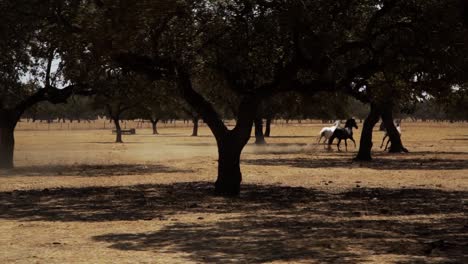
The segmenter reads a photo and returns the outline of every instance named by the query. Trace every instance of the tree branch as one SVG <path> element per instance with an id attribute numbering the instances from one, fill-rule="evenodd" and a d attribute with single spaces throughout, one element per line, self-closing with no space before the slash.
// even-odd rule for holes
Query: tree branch
<path id="1" fill-rule="evenodd" d="M 45 82 L 44 86 L 47 87 L 49 87 L 51 84 L 50 80 L 51 72 L 52 63 L 54 58 L 55 49 L 53 48 L 52 47 L 49 51 L 48 55 L 48 59 L 46 73 Z"/>
<path id="2" fill-rule="evenodd" d="M 160 58 L 152 58 L 148 56 L 144 56 L 128 53 L 121 53 L 113 56 L 113 60 L 115 61 L 123 67 L 131 70 L 137 72 L 144 74 L 149 79 L 154 81 L 159 80 L 174 73 L 173 68 L 174 68 L 174 64 L 172 60 L 168 58 L 158 57 Z"/>
<path id="3" fill-rule="evenodd" d="M 182 96 L 192 108 L 197 111 L 210 128 L 217 139 L 218 140 L 225 136 L 228 131 L 227 127 L 224 124 L 216 111 L 213 107 L 211 103 L 206 100 L 203 96 L 193 89 L 191 80 L 189 72 L 185 68 L 181 67 L 177 67 L 177 86 Z"/>
<path id="4" fill-rule="evenodd" d="M 36 104 L 40 102 L 47 101 L 53 104 L 66 103 L 68 98 L 74 94 L 79 95 L 90 95 L 95 92 L 89 89 L 83 89 L 88 87 L 84 85 L 73 84 L 61 89 L 51 86 L 46 87 L 38 90 L 33 94 L 16 105 L 14 109 L 18 116 L 20 116 L 28 109 Z M 83 88 L 79 91 L 78 88 Z"/>

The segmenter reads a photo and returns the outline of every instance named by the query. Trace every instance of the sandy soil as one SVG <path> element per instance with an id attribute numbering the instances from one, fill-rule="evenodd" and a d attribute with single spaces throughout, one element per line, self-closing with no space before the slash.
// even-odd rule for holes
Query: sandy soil
<path id="1" fill-rule="evenodd" d="M 16 170 L 0 171 L 0 263 L 296 263 L 468 263 L 468 124 L 428 123 L 403 123 L 403 140 L 410 154 L 388 154 L 379 149 L 382 132 L 375 131 L 374 146 L 374 163 L 351 162 L 356 150 L 350 143 L 348 152 L 329 151 L 316 143 L 321 124 L 274 125 L 268 146 L 260 147 L 249 144 L 242 155 L 243 189 L 240 198 L 220 198 L 212 195 L 212 184 L 216 176 L 216 145 L 208 130 L 201 127 L 200 137 L 189 137 L 190 127 L 161 127 L 161 135 L 153 136 L 148 129 L 139 130 L 137 135 L 124 137 L 125 144 L 114 144 L 110 130 L 32 130 L 21 127 L 17 133 Z M 356 136 L 359 141 L 360 128 Z"/>

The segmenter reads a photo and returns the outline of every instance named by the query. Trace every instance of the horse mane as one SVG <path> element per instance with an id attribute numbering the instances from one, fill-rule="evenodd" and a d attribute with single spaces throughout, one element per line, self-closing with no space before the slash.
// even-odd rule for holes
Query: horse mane
<path id="1" fill-rule="evenodd" d="M 349 127 L 353 125 L 351 125 L 352 120 L 355 120 L 353 119 L 348 119 L 345 124 L 345 127 Z"/>

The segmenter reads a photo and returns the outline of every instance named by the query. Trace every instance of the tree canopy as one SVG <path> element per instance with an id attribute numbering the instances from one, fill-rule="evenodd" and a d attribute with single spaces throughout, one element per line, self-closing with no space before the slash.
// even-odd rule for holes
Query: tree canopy
<path id="1" fill-rule="evenodd" d="M 393 124 L 393 111 L 411 106 L 427 98 L 453 101 L 463 105 L 468 63 L 468 34 L 466 3 L 458 0 L 366 0 L 344 1 L 306 0 L 301 1 L 233 0 L 208 1 L 204 0 L 133 0 L 93 0 L 17 1 L 1 0 L 0 5 L 0 54 L 0 98 L 1 128 L 8 130 L 8 137 L 0 142 L 11 142 L 2 147 L 4 153 L 11 153 L 14 126 L 23 112 L 40 101 L 63 102 L 73 94 L 93 93 L 96 101 L 106 105 L 110 116 L 117 121 L 121 112 L 139 104 L 151 112 L 179 109 L 186 114 L 204 120 L 216 138 L 219 155 L 219 164 L 216 190 L 223 194 L 238 194 L 242 177 L 240 170 L 240 154 L 250 138 L 253 122 L 263 115 L 272 117 L 278 109 L 284 114 L 308 116 L 323 113 L 320 106 L 333 107 L 337 116 L 343 116 L 344 94 L 371 106 L 364 127 L 359 158 L 370 159 L 372 128 L 381 116 L 387 126 L 392 143 L 391 151 L 405 150 Z M 231 129 L 222 121 L 227 115 L 236 119 L 236 125 Z M 320 100 L 321 96 L 328 98 L 325 103 Z"/>

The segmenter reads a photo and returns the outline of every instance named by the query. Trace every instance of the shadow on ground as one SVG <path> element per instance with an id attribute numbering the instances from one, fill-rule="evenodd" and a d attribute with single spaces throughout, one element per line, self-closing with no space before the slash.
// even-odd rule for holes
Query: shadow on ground
<path id="1" fill-rule="evenodd" d="M 287 166 L 301 168 L 369 168 L 379 170 L 463 170 L 468 169 L 468 163 L 466 159 L 420 158 L 402 155 L 397 159 L 393 159 L 381 156 L 373 160 L 373 162 L 354 162 L 349 158 L 344 157 L 340 159 L 336 158 L 283 158 L 261 159 L 247 159 L 240 161 L 244 164 L 253 165 L 280 166 Z"/>
<path id="2" fill-rule="evenodd" d="M 314 135 L 315 136 L 307 135 L 302 135 L 286 136 L 276 136 L 272 135 L 274 136 L 266 137 L 266 139 L 271 138 L 276 138 L 280 139 L 284 138 L 288 139 L 289 138 L 318 138 L 318 137 Z"/>
<path id="3" fill-rule="evenodd" d="M 105 142 L 80 142 L 80 144 L 101 144 L 108 145 L 125 146 L 127 144 L 146 144 L 149 142 L 139 142 L 125 141 L 122 143 L 117 143 L 113 141 L 109 141 Z"/>
<path id="4" fill-rule="evenodd" d="M 344 193 L 334 194 L 313 189 L 257 185 L 244 185 L 240 198 L 225 198 L 212 196 L 212 183 L 195 182 L 166 185 L 141 185 L 126 187 L 57 189 L 5 192 L 0 193 L 0 219 L 27 221 L 73 221 L 96 222 L 131 220 L 161 221 L 162 229 L 141 233 L 111 233 L 93 237 L 95 241 L 107 243 L 109 247 L 119 250 L 181 253 L 189 260 L 197 262 L 222 263 L 260 263 L 277 261 L 331 263 L 363 263 L 370 257 L 386 257 L 404 263 L 468 263 L 468 225 L 466 216 L 468 192 L 449 192 L 432 189 L 355 189 Z M 193 220 L 178 221 L 183 214 Z M 204 220 L 213 216 L 217 220 Z"/>
<path id="5" fill-rule="evenodd" d="M 58 165 L 36 166 L 29 166 L 19 167 L 9 170 L 4 171 L 6 176 L 81 176 L 86 177 L 109 176 L 119 176 L 138 175 L 164 173 L 177 173 L 194 172 L 190 170 L 184 170 L 161 165 L 156 165 L 152 164 L 146 165 L 124 164 L 96 165 L 88 165 L 82 164 L 80 165 Z"/>

